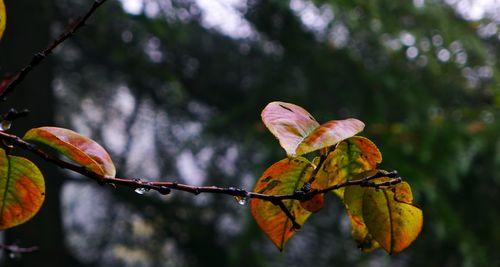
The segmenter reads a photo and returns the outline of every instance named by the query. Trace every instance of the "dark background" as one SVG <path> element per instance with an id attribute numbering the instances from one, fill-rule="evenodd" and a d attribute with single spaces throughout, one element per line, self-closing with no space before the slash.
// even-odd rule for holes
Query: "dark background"
<path id="1" fill-rule="evenodd" d="M 174 180 L 196 185 L 236 186 L 250 189 L 266 167 L 284 157 L 285 153 L 260 121 L 260 111 L 269 101 L 278 100 L 295 103 L 306 108 L 320 121 L 350 117 L 360 118 L 367 126 L 362 134 L 376 142 L 384 156 L 383 169 L 396 169 L 413 187 L 417 205 L 423 208 L 425 220 L 423 231 L 414 244 L 401 254 L 389 257 L 382 250 L 367 255 L 359 252 L 350 236 L 350 225 L 339 200 L 330 195 L 326 208 L 308 221 L 302 231 L 291 239 L 284 253 L 279 253 L 260 231 L 251 217 L 248 206 L 240 206 L 230 197 L 218 195 L 193 196 L 179 191 L 167 196 L 150 193 L 139 195 L 124 188 L 101 187 L 90 180 L 39 162 L 47 182 L 47 199 L 41 211 L 31 222 L 3 232 L 4 244 L 37 245 L 41 251 L 12 258 L 3 254 L 3 266 L 474 266 L 499 266 L 500 216 L 500 92 L 498 60 L 500 14 L 498 4 L 486 5 L 489 1 L 448 0 L 442 1 L 247 0 L 138 0 L 123 2 L 108 0 L 86 27 L 32 73 L 0 109 L 27 108 L 32 111 L 29 117 L 16 122 L 12 131 L 21 134 L 32 126 L 55 125 L 73 129 L 98 141 L 111 152 L 120 176 L 159 180 Z M 0 73 L 4 75 L 17 70 L 64 29 L 69 19 L 87 10 L 91 0 L 5 0 L 8 12 L 7 30 L 0 44 Z"/>

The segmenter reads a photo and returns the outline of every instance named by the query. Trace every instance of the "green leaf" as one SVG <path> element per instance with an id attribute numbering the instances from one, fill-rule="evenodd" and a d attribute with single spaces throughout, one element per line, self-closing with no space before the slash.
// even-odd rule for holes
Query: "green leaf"
<path id="1" fill-rule="evenodd" d="M 1 41 L 6 25 L 6 11 L 5 6 L 3 0 L 0 0 L 0 39 Z"/>
<path id="2" fill-rule="evenodd" d="M 45 186 L 43 176 L 37 167 L 30 161 L 24 158 L 20 157 L 6 155 L 5 150 L 0 149 L 0 230 L 4 230 L 26 222 L 34 216 L 39 210 L 45 198 Z"/>
<path id="3" fill-rule="evenodd" d="M 266 126 L 278 139 L 281 145 L 289 156 L 293 157 L 308 153 L 326 147 L 331 146 L 362 131 L 364 127 L 363 123 L 356 119 L 334 120 L 321 125 L 304 109 L 296 105 L 283 102 L 271 102 L 263 110 L 261 116 L 263 121 Z"/>
<path id="4" fill-rule="evenodd" d="M 350 180 L 357 175 L 367 171 L 375 169 L 377 165 L 382 161 L 382 156 L 376 145 L 367 138 L 359 136 L 355 136 L 341 142 L 337 146 L 328 156 L 318 172 L 312 186 L 317 189 L 324 188 Z M 344 188 L 341 188 L 334 191 L 339 197 L 343 198 Z"/>
<path id="5" fill-rule="evenodd" d="M 291 194 L 296 190 L 301 188 L 310 176 L 313 168 L 310 162 L 306 159 L 300 157 L 293 159 L 284 159 L 270 166 L 259 179 L 254 189 L 254 192 L 271 195 L 286 194 Z M 297 230 L 293 228 L 292 222 L 280 208 L 270 202 L 253 198 L 251 201 L 251 211 L 254 218 L 257 223 L 262 230 L 281 251 L 289 239 L 295 234 Z M 301 207 L 298 200 L 282 200 L 287 208 L 295 217 L 296 221 L 301 226 L 312 213 Z"/>
<path id="6" fill-rule="evenodd" d="M 373 237 L 381 246 L 385 250 L 391 254 L 399 253 L 410 245 L 417 237 L 422 229 L 423 221 L 423 214 L 421 210 L 407 201 L 412 199 L 411 190 L 408 193 L 409 186 L 405 182 L 393 187 L 380 189 L 366 188 L 363 198 L 362 212 L 364 221 L 370 233 Z"/>
<path id="7" fill-rule="evenodd" d="M 68 129 L 53 127 L 42 127 L 40 128 L 35 128 L 28 131 L 23 138 L 25 140 L 31 142 L 38 142 L 47 145 L 75 162 L 100 175 L 111 177 L 114 177 L 116 173 L 115 167 L 107 151 L 94 141 L 86 137 Z"/>

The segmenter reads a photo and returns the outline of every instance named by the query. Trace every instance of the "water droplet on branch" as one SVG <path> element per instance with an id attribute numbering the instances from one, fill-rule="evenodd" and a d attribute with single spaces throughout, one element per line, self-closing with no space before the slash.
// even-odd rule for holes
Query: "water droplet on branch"
<path id="1" fill-rule="evenodd" d="M 249 197 L 248 199 L 248 197 L 236 196 L 234 197 L 238 204 L 243 206 L 247 204 L 248 202 Z"/>
<path id="2" fill-rule="evenodd" d="M 18 252 L 11 252 L 8 254 L 9 258 L 14 259 L 22 257 L 20 256 L 22 255 Z"/>
<path id="3" fill-rule="evenodd" d="M 0 130 L 3 131 L 9 130 L 11 128 L 12 122 L 7 120 L 3 120 L 0 125 Z"/>
<path id="4" fill-rule="evenodd" d="M 134 191 L 138 194 L 142 195 L 146 192 L 150 190 L 146 189 L 147 188 L 136 188 Z"/>

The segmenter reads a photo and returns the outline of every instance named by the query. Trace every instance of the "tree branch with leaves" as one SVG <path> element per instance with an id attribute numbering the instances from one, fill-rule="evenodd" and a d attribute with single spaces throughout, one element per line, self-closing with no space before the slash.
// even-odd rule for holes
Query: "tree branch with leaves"
<path id="1" fill-rule="evenodd" d="M 269 167 L 257 181 L 253 191 L 233 187 L 195 186 L 169 181 L 153 181 L 154 179 L 116 178 L 116 169 L 111 158 L 105 149 L 93 140 L 71 130 L 51 126 L 31 129 L 22 137 L 7 133 L 13 120 L 27 113 L 12 111 L 4 116 L 0 133 L 1 146 L 0 151 L 0 231 L 25 223 L 38 212 L 45 198 L 44 178 L 37 166 L 28 159 L 12 155 L 16 148 L 30 152 L 50 163 L 78 173 L 103 185 L 128 187 L 141 195 L 150 190 L 164 195 L 170 194 L 172 190 L 191 193 L 195 195 L 206 193 L 233 196 L 240 205 L 250 202 L 252 215 L 258 225 L 279 250 L 283 250 L 287 242 L 304 224 L 310 216 L 320 211 L 325 202 L 325 194 L 332 192 L 343 201 L 350 219 L 353 237 L 361 250 L 368 252 L 380 247 L 389 253 L 398 253 L 410 245 L 419 235 L 423 222 L 423 212 L 414 205 L 410 186 L 395 171 L 389 172 L 377 168 L 383 158 L 376 145 L 366 137 L 357 136 L 364 128 L 364 123 L 356 119 L 332 120 L 320 125 L 305 109 L 293 104 L 282 102 L 272 102 L 265 107 L 261 115 L 264 124 L 277 139 L 286 153 L 286 157 Z M 0 85 L 0 96 L 5 98 L 42 61 L 58 46 L 71 37 L 106 0 L 96 1 L 83 16 L 73 21 L 60 36 L 44 50 L 34 56 L 30 63 L 15 75 L 4 79 Z M 5 8 L 0 0 L 0 38 L 5 28 Z"/>

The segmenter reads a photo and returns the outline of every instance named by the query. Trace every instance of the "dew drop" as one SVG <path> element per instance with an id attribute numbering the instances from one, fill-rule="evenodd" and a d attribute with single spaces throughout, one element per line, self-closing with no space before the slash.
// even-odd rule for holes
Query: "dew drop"
<path id="1" fill-rule="evenodd" d="M 3 120 L 0 125 L 0 130 L 3 131 L 9 130 L 11 127 L 11 123 L 12 125 L 11 121 L 5 120 Z"/>
<path id="2" fill-rule="evenodd" d="M 21 254 L 20 256 L 20 253 L 16 252 L 11 252 L 8 254 L 9 258 L 13 259 L 20 258 Z"/>
<path id="3" fill-rule="evenodd" d="M 142 195 L 149 190 L 145 188 L 136 188 L 134 191 L 138 194 Z"/>
<path id="4" fill-rule="evenodd" d="M 247 204 L 248 202 L 248 197 L 236 196 L 234 197 L 238 204 L 243 206 Z"/>

